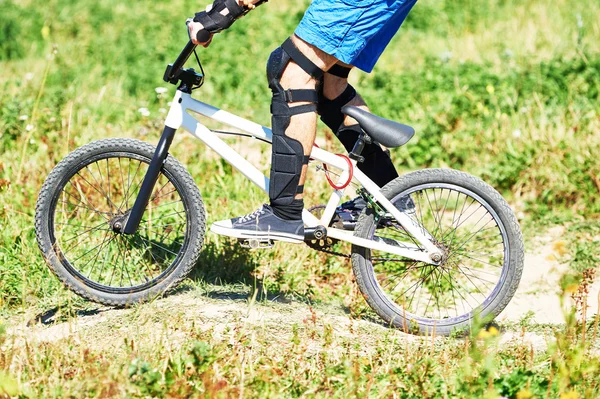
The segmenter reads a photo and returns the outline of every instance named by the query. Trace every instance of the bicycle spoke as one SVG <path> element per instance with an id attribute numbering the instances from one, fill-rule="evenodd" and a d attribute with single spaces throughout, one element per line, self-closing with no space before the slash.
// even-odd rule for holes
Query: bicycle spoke
<path id="1" fill-rule="evenodd" d="M 108 237 L 108 232 L 106 232 L 102 242 L 100 248 L 96 254 L 95 257 L 92 258 L 81 267 L 81 269 L 82 273 L 90 262 L 93 262 L 92 267 L 90 271 L 87 276 L 88 279 L 91 278 L 92 273 L 96 265 L 96 262 L 100 254 L 105 247 L 107 245 L 114 239 L 114 235 L 107 241 Z"/>
<path id="2" fill-rule="evenodd" d="M 104 251 L 104 255 L 103 260 L 101 264 L 102 267 L 101 268 L 99 276 L 102 276 L 103 274 L 105 264 L 106 266 L 108 253 L 107 251 Z M 103 249 L 107 247 L 114 241 L 115 237 L 116 236 L 112 236 L 111 239 L 101 248 Z M 93 267 L 95 268 L 95 264 Z M 91 277 L 91 273 L 90 271 L 90 275 Z"/>
<path id="3" fill-rule="evenodd" d="M 180 215 L 184 212 L 177 212 L 177 211 L 176 212 L 169 214 L 165 215 L 161 215 L 161 217 L 157 218 L 152 219 L 154 220 L 158 220 L 166 218 L 172 216 L 176 215 Z M 148 221 L 149 220 L 143 219 L 142 219 L 141 223 L 147 223 Z"/>
<path id="4" fill-rule="evenodd" d="M 102 187 L 102 185 L 100 185 L 100 189 L 93 185 L 78 172 L 77 171 L 77 175 L 83 179 L 88 185 L 100 194 L 104 196 L 105 200 L 106 198 L 109 203 L 111 208 L 115 208 L 117 211 L 118 209 L 115 204 L 113 204 L 108 195 L 104 191 Z M 93 174 L 93 173 L 90 173 L 96 182 L 98 182 Z"/>
<path id="5" fill-rule="evenodd" d="M 69 252 L 77 247 L 84 242 L 89 240 L 92 238 L 88 236 L 87 236 L 85 237 L 84 237 L 79 241 L 69 247 L 65 250 L 63 252 L 66 256 Z M 101 230 L 107 230 L 105 229 L 101 229 L 98 227 L 91 229 L 86 232 L 81 233 L 78 235 L 70 239 L 62 241 L 65 243 L 73 240 L 76 239 L 86 233 L 89 232 Z"/>
<path id="6" fill-rule="evenodd" d="M 62 207 L 56 207 L 54 225 L 57 229 L 57 242 L 62 248 L 64 263 L 78 274 L 80 278 L 111 289 L 127 289 L 156 283 L 158 278 L 177 261 L 186 241 L 186 228 L 188 221 L 186 206 L 176 186 L 165 175 L 160 174 L 138 232 L 130 236 L 113 231 L 112 224 L 124 218 L 139 190 L 147 169 L 148 162 L 120 155 L 93 160 L 74 173 L 64 186 L 57 202 Z"/>
<path id="7" fill-rule="evenodd" d="M 142 164 L 142 162 L 139 162 L 133 177 L 131 180 L 129 180 L 131 163 L 129 161 L 128 166 L 128 181 L 127 190 L 125 193 L 124 198 L 120 207 L 127 209 L 130 197 L 130 192 L 131 186 L 137 175 Z"/>
<path id="8" fill-rule="evenodd" d="M 423 232 L 428 231 L 444 252 L 446 257 L 441 266 L 426 264 L 374 250 L 370 250 L 373 269 L 381 290 L 398 306 L 399 310 L 420 317 L 439 320 L 462 317 L 476 310 L 497 286 L 506 260 L 504 247 L 505 241 L 493 216 L 484 205 L 475 198 L 458 188 L 436 187 L 425 187 L 411 192 L 399 194 L 396 198 L 409 198 L 414 206 L 411 213 Z M 395 240 L 399 242 L 406 241 L 421 247 L 401 226 L 393 223 L 381 223 L 372 234 L 375 238 Z"/>
<path id="9" fill-rule="evenodd" d="M 97 209 L 90 206 L 86 196 L 83 194 L 84 198 L 86 198 L 86 202 L 79 200 L 78 202 L 88 206 L 86 206 L 82 207 L 77 205 L 71 204 L 71 206 L 74 206 L 87 209 L 104 216 L 106 220 L 108 220 L 105 215 L 112 215 L 112 213 L 108 212 L 101 211 Z M 83 193 L 70 181 L 69 180 L 69 184 L 77 191 L 81 194 Z M 68 195 L 72 198 L 76 200 L 77 200 L 77 198 L 73 196 L 73 195 L 66 191 L 62 192 Z"/>

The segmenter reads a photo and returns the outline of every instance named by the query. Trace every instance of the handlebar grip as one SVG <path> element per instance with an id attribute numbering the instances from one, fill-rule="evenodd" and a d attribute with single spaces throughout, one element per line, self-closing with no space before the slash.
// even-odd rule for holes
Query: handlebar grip
<path id="1" fill-rule="evenodd" d="M 210 32 L 208 30 L 204 29 L 203 29 L 199 31 L 198 30 L 197 36 L 196 38 L 199 43 L 204 43 L 209 41 L 211 36 Z"/>

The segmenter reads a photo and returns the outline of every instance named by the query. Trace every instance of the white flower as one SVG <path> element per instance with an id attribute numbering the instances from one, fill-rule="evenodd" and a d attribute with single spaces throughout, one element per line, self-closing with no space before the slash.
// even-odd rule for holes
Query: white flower
<path id="1" fill-rule="evenodd" d="M 155 89 L 156 93 L 160 95 L 161 94 L 167 93 L 168 89 L 164 87 L 158 87 L 156 88 Z"/>
<path id="2" fill-rule="evenodd" d="M 147 108 L 143 107 L 139 109 L 138 110 L 138 111 L 142 116 L 147 117 L 150 115 L 150 111 Z"/>
<path id="3" fill-rule="evenodd" d="M 517 129 L 513 131 L 512 134 L 514 138 L 517 138 L 521 137 L 522 133 L 520 129 Z"/>
<path id="4" fill-rule="evenodd" d="M 172 105 L 172 102 L 168 102 L 167 105 L 169 107 L 173 106 Z"/>
<path id="5" fill-rule="evenodd" d="M 25 77 L 25 80 L 29 81 L 33 79 L 34 75 L 33 73 L 29 72 L 30 73 L 26 73 L 24 79 Z"/>
<path id="6" fill-rule="evenodd" d="M 22 115 L 17 118 L 21 121 L 26 121 L 28 119 L 28 115 Z"/>
<path id="7" fill-rule="evenodd" d="M 447 50 L 443 52 L 439 55 L 439 56 L 442 62 L 448 62 L 452 57 L 452 52 L 448 50 Z"/>
<path id="8" fill-rule="evenodd" d="M 577 14 L 576 19 L 577 17 L 577 25 L 579 29 L 582 29 L 584 25 L 582 16 L 580 15 L 582 14 Z"/>
<path id="9" fill-rule="evenodd" d="M 161 108 L 157 111 L 159 111 L 159 113 L 163 114 L 167 113 L 167 110 L 165 108 Z"/>
<path id="10" fill-rule="evenodd" d="M 30 124 L 28 124 L 25 129 L 27 130 L 25 131 L 32 131 L 34 129 L 34 125 Z"/>

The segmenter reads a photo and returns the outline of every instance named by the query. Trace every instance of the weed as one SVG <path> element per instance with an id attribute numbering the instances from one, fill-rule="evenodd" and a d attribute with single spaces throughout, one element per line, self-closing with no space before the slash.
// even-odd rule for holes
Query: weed
<path id="1" fill-rule="evenodd" d="M 600 7 L 597 1 L 434 0 L 419 2 L 371 75 L 353 72 L 350 79 L 377 114 L 416 126 L 417 136 L 405 146 L 391 151 L 400 173 L 431 166 L 454 167 L 478 175 L 504 193 L 521 214 L 527 237 L 556 224 L 567 226 L 559 260 L 569 265 L 570 272 L 560 285 L 568 322 L 565 326 L 539 326 L 526 316 L 520 323 L 503 325 L 499 336 L 491 329 L 474 329 L 473 336 L 414 340 L 367 321 L 375 318 L 356 289 L 348 261 L 319 254 L 307 248 L 282 245 L 267 253 L 245 252 L 234 243 L 207 236 L 200 263 L 181 288 L 199 297 L 197 307 L 226 299 L 228 304 L 245 304 L 253 292 L 265 301 L 251 301 L 250 309 L 271 307 L 286 313 L 272 298 L 291 298 L 313 306 L 288 324 L 265 321 L 254 325 L 241 316 L 224 315 L 207 330 L 204 319 L 189 321 L 178 311 L 162 312 L 149 303 L 106 325 L 76 329 L 75 325 L 92 307 L 67 291 L 47 268 L 36 247 L 33 219 L 36 198 L 44 179 L 55 164 L 77 146 L 105 137 L 133 137 L 156 143 L 172 88 L 163 91 L 162 73 L 187 41 L 183 19 L 198 8 L 197 1 L 142 2 L 51 0 L 44 2 L 0 0 L 0 295 L 0 316 L 12 323 L 0 328 L 0 397 L 259 397 L 542 398 L 599 397 L 598 314 L 585 324 L 569 304 L 573 293 L 581 317 L 591 302 L 586 289 L 596 277 L 599 255 L 600 173 L 600 41 L 597 17 Z M 205 101 L 268 126 L 270 94 L 264 76 L 265 59 L 293 31 L 309 1 L 279 0 L 256 11 L 217 37 L 209 49 L 200 51 L 208 80 L 198 95 Z M 264 194 L 199 144 L 184 134 L 176 136 L 171 153 L 188 167 L 199 186 L 208 209 L 208 223 L 246 212 L 264 200 Z M 27 328 L 51 329 L 66 325 L 78 331 L 69 339 L 41 341 L 16 333 L 18 321 L 27 316 L 37 321 Z M 504 344 L 502 337 L 515 331 L 522 337 L 529 331 L 553 336 L 548 349 L 539 351 L 524 343 Z M 264 171 L 268 168 L 269 147 L 240 140 L 230 142 L 251 156 Z M 325 202 L 325 184 L 311 169 L 305 196 L 309 205 Z M 348 310 L 353 320 L 348 327 L 320 313 L 320 306 Z M 342 151 L 327 130 L 328 149 Z"/>

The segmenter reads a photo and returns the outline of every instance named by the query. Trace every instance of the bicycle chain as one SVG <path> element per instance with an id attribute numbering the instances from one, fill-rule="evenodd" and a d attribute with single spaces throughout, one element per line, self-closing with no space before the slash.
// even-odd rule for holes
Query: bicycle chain
<path id="1" fill-rule="evenodd" d="M 311 240 L 310 242 L 306 242 L 306 245 L 315 250 L 324 253 L 331 255 L 338 256 L 344 258 L 350 259 L 351 255 L 330 250 L 327 249 L 339 242 L 339 240 L 326 237 L 325 239 L 317 240 Z M 309 212 L 313 214 L 317 217 L 321 217 L 315 212 L 320 210 L 323 210 L 327 207 L 324 205 L 317 205 L 308 209 Z M 400 261 L 402 260 L 391 258 L 372 258 L 373 261 Z M 325 245 L 320 243 L 324 241 L 328 241 Z"/>

